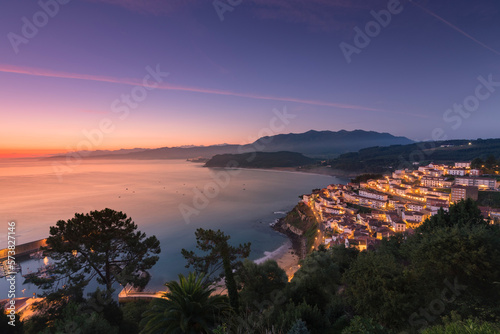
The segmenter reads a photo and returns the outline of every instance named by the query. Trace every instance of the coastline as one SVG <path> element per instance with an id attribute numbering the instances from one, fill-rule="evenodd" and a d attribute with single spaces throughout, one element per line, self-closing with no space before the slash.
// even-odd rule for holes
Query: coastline
<path id="1" fill-rule="evenodd" d="M 306 255 L 305 244 L 304 239 L 300 236 L 292 232 L 287 228 L 283 227 L 284 222 L 284 218 L 281 218 L 276 221 L 277 222 L 271 226 L 276 231 L 286 236 L 290 242 L 292 248 L 294 252 L 298 258 L 298 260 L 304 259 Z"/>
<path id="2" fill-rule="evenodd" d="M 276 259 L 275 259 L 281 269 L 282 268 L 286 273 L 289 281 L 292 279 L 296 271 L 300 268 L 299 264 L 300 260 L 299 258 L 292 247 L 288 247 L 286 252 L 280 257 Z"/>
<path id="3" fill-rule="evenodd" d="M 218 169 L 241 170 L 264 171 L 283 172 L 290 173 L 311 174 L 325 176 L 327 176 L 350 179 L 349 178 L 358 176 L 359 172 L 356 173 L 340 170 L 323 167 L 317 167 L 309 169 L 304 169 L 297 167 L 281 167 L 259 168 L 233 167 L 230 168 L 226 167 L 210 167 L 202 166 L 203 168 Z"/>
<path id="4" fill-rule="evenodd" d="M 259 264 L 263 263 L 268 260 L 275 260 L 280 268 L 285 271 L 289 281 L 292 279 L 296 271 L 300 268 L 299 265 L 300 258 L 298 256 L 294 248 L 291 240 L 289 238 L 285 243 L 275 250 L 271 252 L 264 252 L 264 256 L 253 261 L 254 263 Z M 211 294 L 216 295 L 227 295 L 227 291 L 223 278 L 213 283 L 214 292 Z"/>
<path id="5" fill-rule="evenodd" d="M 254 260 L 254 263 L 259 264 L 263 263 L 268 260 L 274 260 L 278 263 L 279 267 L 285 271 L 289 280 L 293 277 L 294 273 L 299 269 L 299 263 L 300 259 L 293 245 L 293 241 L 289 239 L 281 246 L 273 252 L 265 252 L 264 257 Z"/>
<path id="6" fill-rule="evenodd" d="M 342 178 L 349 178 L 358 176 L 360 172 L 354 172 L 335 169 L 324 167 L 305 168 L 295 167 L 275 167 L 268 169 L 271 170 L 294 172 L 321 175 L 337 177 Z"/>

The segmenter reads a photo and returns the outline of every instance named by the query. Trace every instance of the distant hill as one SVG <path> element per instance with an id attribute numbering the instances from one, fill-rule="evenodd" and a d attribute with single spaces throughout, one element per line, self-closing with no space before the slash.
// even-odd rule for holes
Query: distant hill
<path id="1" fill-rule="evenodd" d="M 257 147 L 263 146 L 265 152 L 282 151 L 289 151 L 298 152 L 311 157 L 333 157 L 343 153 L 351 152 L 355 152 L 363 148 L 375 146 L 404 145 L 413 143 L 415 142 L 405 137 L 397 137 L 387 133 L 380 133 L 372 131 L 355 130 L 351 131 L 341 130 L 336 132 L 328 131 L 316 131 L 312 130 L 305 133 L 297 134 L 284 134 L 271 137 L 263 137 L 256 141 L 253 145 Z"/>
<path id="2" fill-rule="evenodd" d="M 132 153 L 120 156 L 120 158 L 131 159 L 187 159 L 197 157 L 204 157 L 209 158 L 217 154 L 232 153 L 237 153 L 239 145 L 215 145 L 213 146 L 209 146 L 187 147 L 188 148 L 179 147 L 169 148 L 169 147 L 145 150 L 146 151 Z"/>
<path id="3" fill-rule="evenodd" d="M 203 158 L 209 158 L 217 154 L 230 153 L 237 153 L 240 145 L 231 145 L 226 145 L 201 146 L 189 147 L 167 147 L 155 149 L 137 149 L 132 152 L 125 152 L 128 150 L 110 151 L 96 151 L 92 152 L 80 151 L 80 155 L 84 158 L 99 159 L 136 159 L 140 160 L 163 159 L 178 159 Z M 49 158 L 47 159 L 61 159 L 66 157 L 62 155 Z"/>
<path id="4" fill-rule="evenodd" d="M 373 147 L 362 149 L 358 151 L 340 155 L 340 156 L 327 162 L 333 169 L 346 170 L 360 172 L 382 172 L 387 171 L 389 166 L 393 169 L 409 167 L 413 162 L 426 164 L 431 162 L 440 163 L 449 163 L 457 161 L 470 161 L 478 157 L 484 159 L 493 154 L 496 158 L 500 158 L 500 139 L 489 139 L 485 140 L 479 139 L 477 140 L 454 140 L 435 142 L 426 142 L 407 145 L 397 145 L 385 147 Z"/>
<path id="5" fill-rule="evenodd" d="M 143 148 L 136 148 L 132 149 L 127 149 L 111 150 L 107 150 L 85 151 L 78 151 L 79 155 L 83 157 L 99 157 L 106 156 L 104 157 L 119 155 L 123 155 L 127 154 L 132 153 L 147 151 L 149 149 Z M 57 156 L 48 157 L 45 159 L 50 159 L 62 157 L 59 155 Z"/>
<path id="6" fill-rule="evenodd" d="M 317 160 L 305 156 L 299 153 L 282 151 L 283 152 L 262 152 L 238 154 L 228 154 L 216 155 L 205 164 L 205 167 L 229 167 L 256 168 L 290 167 L 296 167 L 315 163 Z"/>
<path id="7" fill-rule="evenodd" d="M 80 156 L 89 158 L 124 159 L 185 159 L 197 157 L 210 158 L 218 154 L 233 154 L 256 151 L 273 152 L 285 151 L 302 153 L 307 156 L 317 158 L 332 158 L 347 152 L 354 152 L 360 149 L 373 146 L 383 146 L 414 143 L 410 139 L 403 137 L 397 137 L 390 134 L 359 130 L 350 131 L 342 130 L 337 132 L 327 131 L 316 131 L 312 130 L 305 133 L 295 134 L 284 134 L 268 137 L 263 137 L 251 144 L 243 145 L 234 145 L 226 144 L 222 145 L 187 147 L 167 147 L 155 149 L 136 149 L 130 153 L 126 150 L 86 152 Z M 51 159 L 65 158 L 65 156 L 58 156 Z"/>

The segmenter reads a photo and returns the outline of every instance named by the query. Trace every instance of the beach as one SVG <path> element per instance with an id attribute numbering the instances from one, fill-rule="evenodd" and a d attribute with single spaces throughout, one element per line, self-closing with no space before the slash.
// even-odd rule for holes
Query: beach
<path id="1" fill-rule="evenodd" d="M 273 252 L 264 252 L 265 256 L 261 258 L 254 261 L 255 263 L 260 264 L 268 260 L 275 260 L 278 264 L 287 274 L 290 280 L 298 269 L 299 257 L 296 255 L 292 245 L 292 240 L 287 240 L 285 244 L 284 244 Z"/>
<path id="2" fill-rule="evenodd" d="M 287 275 L 289 281 L 292 279 L 295 273 L 299 268 L 299 257 L 295 253 L 290 240 L 287 240 L 285 244 L 284 244 L 273 252 L 265 252 L 263 257 L 258 259 L 254 261 L 257 265 L 263 263 L 268 260 L 274 260 L 278 263 L 279 267 L 285 271 Z M 223 280 L 218 280 L 213 286 L 216 290 L 212 294 L 228 294 Z"/>
<path id="3" fill-rule="evenodd" d="M 299 265 L 299 258 L 298 258 L 290 244 L 290 246 L 284 254 L 276 260 L 278 264 L 286 273 L 289 281 L 292 279 L 296 271 L 300 268 Z"/>

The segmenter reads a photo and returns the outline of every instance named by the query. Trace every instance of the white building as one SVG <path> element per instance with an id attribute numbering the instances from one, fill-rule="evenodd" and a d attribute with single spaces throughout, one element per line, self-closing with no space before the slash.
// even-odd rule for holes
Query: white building
<path id="1" fill-rule="evenodd" d="M 455 167 L 458 168 L 470 168 L 470 166 L 471 162 L 455 162 Z"/>
<path id="2" fill-rule="evenodd" d="M 406 223 L 404 221 L 398 220 L 400 221 L 394 221 L 391 223 L 392 229 L 393 227 L 394 232 L 405 232 L 406 230 Z"/>
<path id="3" fill-rule="evenodd" d="M 424 209 L 425 205 L 423 204 L 412 203 L 408 203 L 407 202 L 406 207 L 409 211 L 420 211 Z"/>
<path id="4" fill-rule="evenodd" d="M 387 201 L 388 197 L 388 195 L 380 193 L 372 192 L 365 190 L 360 190 L 359 193 L 360 196 L 368 198 L 375 199 L 381 201 Z"/>
<path id="5" fill-rule="evenodd" d="M 465 176 L 467 173 L 465 169 L 461 168 L 455 168 L 453 169 L 446 169 L 446 173 L 449 175 L 458 176 Z"/>
<path id="6" fill-rule="evenodd" d="M 456 185 L 471 186 L 476 186 L 480 188 L 478 189 L 489 189 L 493 190 L 497 188 L 498 188 L 497 180 L 488 178 L 468 177 L 458 177 L 460 178 L 456 178 L 455 183 Z"/>
<path id="7" fill-rule="evenodd" d="M 421 182 L 423 186 L 432 188 L 439 187 L 444 187 L 445 183 L 445 178 L 441 177 L 423 177 L 421 181 Z"/>
<path id="8" fill-rule="evenodd" d="M 430 169 L 432 170 L 428 170 L 428 172 L 426 174 L 432 177 L 438 177 L 443 175 L 444 174 L 443 170 L 442 170 Z"/>
<path id="9" fill-rule="evenodd" d="M 479 176 L 483 173 L 480 170 L 476 169 L 472 169 L 469 171 L 469 175 L 472 176 Z"/>
<path id="10" fill-rule="evenodd" d="M 322 206 L 321 208 L 323 212 L 331 214 L 340 215 L 345 213 L 345 212 L 343 208 L 336 207 L 332 207 Z"/>

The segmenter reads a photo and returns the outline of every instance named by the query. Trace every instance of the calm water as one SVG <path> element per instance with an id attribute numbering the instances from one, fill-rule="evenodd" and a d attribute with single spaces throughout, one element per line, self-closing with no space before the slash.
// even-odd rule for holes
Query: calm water
<path id="1" fill-rule="evenodd" d="M 179 160 L 138 161 L 108 160 L 87 161 L 75 167 L 59 179 L 52 168 L 52 162 L 18 161 L 0 161 L 0 228 L 7 232 L 7 222 L 16 221 L 17 244 L 47 237 L 51 226 L 61 219 L 65 220 L 73 217 L 75 212 L 81 213 L 108 208 L 124 212 L 135 221 L 139 229 L 149 236 L 154 235 L 160 240 L 162 249 L 159 262 L 151 269 L 152 279 L 148 287 L 153 290 L 160 289 L 166 281 L 176 279 L 178 273 L 187 273 L 184 260 L 180 254 L 181 248 L 194 249 L 196 243 L 194 232 L 198 227 L 220 229 L 230 235 L 232 244 L 252 242 L 252 259 L 263 258 L 264 252 L 273 251 L 282 245 L 287 239 L 269 228 L 269 223 L 282 216 L 279 212 L 289 211 L 298 201 L 298 196 L 314 188 L 323 187 L 331 183 L 344 183 L 345 180 L 329 176 L 261 170 L 240 170 L 219 186 L 213 177 L 225 171 L 204 168 L 200 165 Z M 17 285 L 18 296 L 22 296 L 21 290 L 25 289 L 25 295 L 31 295 L 35 288 L 22 284 L 23 278 L 18 274 Z M 189 223 L 184 219 L 179 206 L 202 209 L 190 216 Z M 22 263 L 24 273 L 41 265 L 43 261 L 32 260 Z M 6 279 L 0 279 L 0 291 L 7 291 Z M 199 198 L 202 192 L 211 198 L 207 202 Z M 5 236 L 0 241 L 0 248 L 5 248 L 7 244 Z"/>

